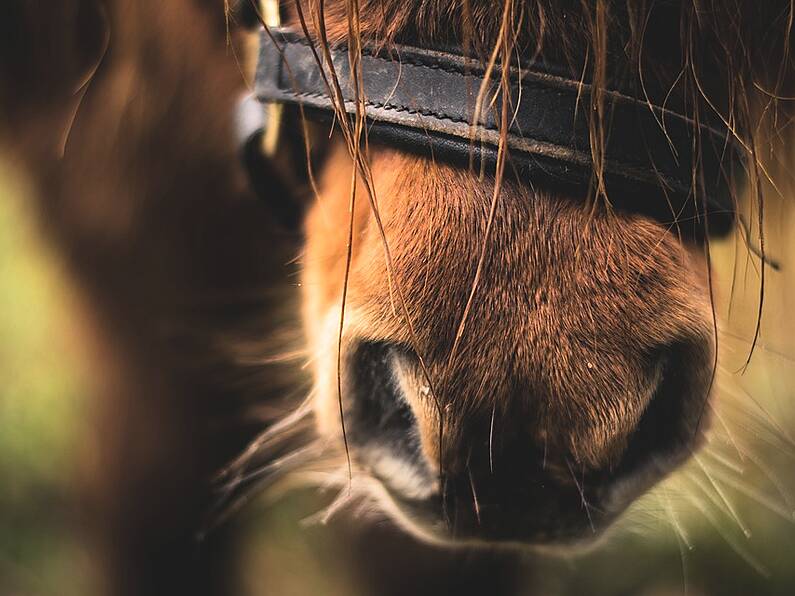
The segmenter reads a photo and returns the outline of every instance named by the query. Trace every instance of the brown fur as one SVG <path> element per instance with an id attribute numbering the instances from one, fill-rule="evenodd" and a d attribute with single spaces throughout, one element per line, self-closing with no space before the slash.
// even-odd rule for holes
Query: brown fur
<path id="1" fill-rule="evenodd" d="M 546 437 L 551 453 L 572 454 L 576 460 L 599 466 L 618 456 L 650 399 L 650 355 L 656 348 L 681 342 L 696 360 L 709 369 L 712 361 L 711 319 L 703 255 L 680 244 L 673 232 L 640 217 L 600 212 L 593 216 L 580 197 L 559 197 L 513 184 L 507 185 L 500 200 L 486 271 L 457 360 L 447 369 L 455 329 L 464 307 L 484 233 L 493 181 L 479 181 L 464 172 L 387 152 L 374 155 L 375 187 L 395 266 L 391 284 L 403 290 L 432 379 L 450 378 L 443 389 L 452 452 L 460 452 L 462 422 L 469 416 L 488 416 L 495 407 L 503 417 L 526 410 L 535 413 L 525 421 L 528 437 Z M 344 260 L 344 230 L 347 225 L 346 157 L 341 155 L 329 167 L 334 176 L 307 220 L 307 245 L 304 257 L 305 314 L 311 345 L 319 343 L 323 319 L 339 310 Z M 348 299 L 349 324 L 343 343 L 346 347 L 364 339 L 410 344 L 411 338 L 395 302 L 381 242 L 368 206 L 361 203 L 357 211 Z M 438 459 L 436 409 L 430 399 L 415 405 L 430 460 Z M 321 407 L 323 428 L 337 428 L 336 391 L 322 392 L 334 403 Z"/>

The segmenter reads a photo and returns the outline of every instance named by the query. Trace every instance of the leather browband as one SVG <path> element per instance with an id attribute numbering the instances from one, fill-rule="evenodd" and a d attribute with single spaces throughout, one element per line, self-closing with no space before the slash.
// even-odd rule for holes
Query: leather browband
<path id="1" fill-rule="evenodd" d="M 618 91 L 606 91 L 605 116 L 609 123 L 605 148 L 605 179 L 610 200 L 630 210 L 649 214 L 666 222 L 708 211 L 710 234 L 724 234 L 732 225 L 734 208 L 731 179 L 742 171 L 742 157 L 723 126 L 697 124 L 682 115 Z M 474 105 L 483 79 L 483 66 L 456 54 L 395 45 L 388 51 L 362 50 L 361 67 L 370 142 L 381 142 L 409 151 L 420 152 L 457 165 L 495 164 L 499 139 L 497 108 L 482 109 L 481 123 L 472 130 Z M 592 183 L 593 177 L 588 120 L 590 86 L 536 64 L 512 72 L 511 118 L 507 140 L 511 171 L 528 184 L 547 183 L 579 189 Z M 287 28 L 270 29 L 261 33 L 261 46 L 256 81 L 256 97 L 260 101 L 303 105 L 308 114 L 333 119 L 333 105 L 310 42 Z M 334 68 L 350 115 L 356 113 L 347 47 L 330 48 Z M 698 139 L 699 176 L 693 176 L 694 137 Z M 491 75 L 491 89 L 497 89 L 498 72 Z"/>

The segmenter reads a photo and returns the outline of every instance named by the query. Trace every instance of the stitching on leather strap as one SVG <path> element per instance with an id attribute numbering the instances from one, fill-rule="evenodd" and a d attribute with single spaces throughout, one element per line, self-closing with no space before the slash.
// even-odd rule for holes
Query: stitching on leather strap
<path id="1" fill-rule="evenodd" d="M 461 64 L 468 59 L 461 55 L 401 46 L 383 52 L 364 46 L 361 63 L 366 114 L 374 126 L 373 138 L 413 150 L 428 144 L 435 157 L 461 162 L 469 155 L 493 157 L 499 138 L 499 127 L 493 114 L 485 109 L 478 124 L 472 123 L 473 99 L 483 81 L 482 65 Z M 697 197 L 706 196 L 713 210 L 732 211 L 729 170 L 743 160 L 728 132 L 705 124 L 697 125 L 687 116 L 615 90 L 605 90 L 609 123 L 605 156 L 605 175 L 610 177 L 609 188 L 663 195 L 667 203 L 671 194 L 678 197 L 673 203 L 699 209 Z M 582 93 L 590 93 L 590 85 L 549 72 L 556 69 L 536 64 L 532 69 L 511 68 L 513 108 L 517 109 L 507 135 L 511 158 L 527 176 L 552 170 L 569 183 L 590 185 L 593 176 L 587 108 L 582 104 Z M 264 31 L 257 77 L 257 95 L 260 100 L 300 104 L 332 115 L 334 98 L 327 90 L 309 41 L 289 29 L 272 29 L 270 35 Z M 352 96 L 347 47 L 331 48 L 348 115 L 354 113 L 356 104 Z M 695 134 L 700 135 L 698 163 L 703 175 L 694 178 L 691 169 Z M 490 82 L 490 89 L 501 92 L 496 82 Z"/>

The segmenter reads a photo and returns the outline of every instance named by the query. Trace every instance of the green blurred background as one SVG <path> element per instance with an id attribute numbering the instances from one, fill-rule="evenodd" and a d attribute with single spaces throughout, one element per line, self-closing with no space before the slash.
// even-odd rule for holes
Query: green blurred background
<path id="1" fill-rule="evenodd" d="M 40 239 L 33 214 L 26 210 L 26 192 L 6 168 L 0 167 L 0 479 L 0 594 L 86 594 L 91 564 L 77 524 L 76 482 L 87 446 L 80 442 L 85 433 L 88 378 L 76 316 L 76 299 L 56 258 Z"/>
<path id="2" fill-rule="evenodd" d="M 793 208 L 781 201 L 767 206 L 768 252 L 783 265 L 780 273 L 768 268 L 761 337 L 748 369 L 741 372 L 753 338 L 759 286 L 759 264 L 736 237 L 713 247 L 716 277 L 716 301 L 721 321 L 721 368 L 717 382 L 716 414 L 708 447 L 684 469 L 637 503 L 605 541 L 588 554 L 562 558 L 527 554 L 526 594 L 795 594 L 795 399 L 795 338 L 792 313 L 795 308 L 795 244 L 792 239 Z M 86 478 L 96 446 L 91 444 L 91 346 L 81 323 L 79 294 L 70 284 L 59 259 L 40 237 L 23 182 L 8 168 L 0 168 L 0 485 L 0 595 L 91 595 L 96 588 L 98 574 L 84 528 L 85 513 L 80 498 L 80 483 Z M 319 505 L 316 498 L 303 494 L 253 504 L 239 518 L 245 534 L 238 567 L 246 594 L 317 594 L 364 595 L 363 566 L 350 559 L 339 522 L 323 529 L 301 523 Z"/>

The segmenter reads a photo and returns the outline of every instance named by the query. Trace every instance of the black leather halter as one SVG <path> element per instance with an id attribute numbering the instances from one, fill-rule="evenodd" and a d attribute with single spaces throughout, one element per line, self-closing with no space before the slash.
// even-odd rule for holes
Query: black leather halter
<path id="1" fill-rule="evenodd" d="M 666 222 L 709 214 L 709 230 L 712 235 L 726 233 L 733 220 L 732 181 L 742 169 L 742 156 L 723 125 L 695 123 L 686 116 L 620 90 L 605 91 L 606 134 L 604 175 L 610 203 L 634 212 L 647 214 Z M 370 142 L 383 143 L 408 151 L 431 155 L 434 159 L 465 167 L 494 166 L 499 140 L 498 111 L 488 106 L 482 110 L 479 123 L 474 121 L 475 104 L 484 79 L 484 66 L 459 54 L 395 45 L 384 51 L 364 46 L 361 58 L 361 74 Z M 511 114 L 507 140 L 510 164 L 506 170 L 520 181 L 532 185 L 554 184 L 582 197 L 594 181 L 589 122 L 591 87 L 546 64 L 534 64 L 511 69 Z M 259 101 L 302 105 L 306 114 L 332 120 L 334 113 L 330 83 L 333 69 L 317 64 L 322 52 L 302 36 L 286 28 L 272 28 L 261 33 L 261 47 L 256 79 L 256 96 Z M 355 114 L 355 97 L 347 47 L 335 47 L 329 50 L 348 114 Z M 489 79 L 487 99 L 498 89 L 499 72 L 495 71 Z M 502 105 L 499 92 L 493 105 Z"/>

